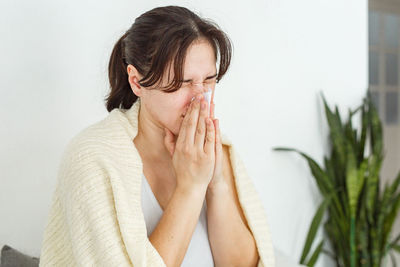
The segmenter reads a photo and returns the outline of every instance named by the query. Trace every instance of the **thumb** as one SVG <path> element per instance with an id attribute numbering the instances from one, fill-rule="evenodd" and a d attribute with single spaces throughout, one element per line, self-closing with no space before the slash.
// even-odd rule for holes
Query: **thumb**
<path id="1" fill-rule="evenodd" d="M 164 143 L 172 158 L 173 153 L 174 155 L 175 145 L 175 139 L 173 133 L 166 128 L 164 128 L 165 135 L 164 139 Z"/>

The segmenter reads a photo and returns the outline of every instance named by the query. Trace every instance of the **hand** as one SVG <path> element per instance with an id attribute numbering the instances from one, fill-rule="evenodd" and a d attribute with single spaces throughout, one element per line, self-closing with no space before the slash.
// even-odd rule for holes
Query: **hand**
<path id="1" fill-rule="evenodd" d="M 214 187 L 220 182 L 224 182 L 223 173 L 223 157 L 222 142 L 218 119 L 214 119 L 215 103 L 212 101 L 211 103 L 210 116 L 213 121 L 216 136 L 215 137 L 215 166 L 213 176 L 211 181 L 208 186 L 208 188 L 212 189 Z"/>
<path id="2" fill-rule="evenodd" d="M 175 144 L 174 136 L 172 132 L 165 128 L 164 144 L 171 155 L 177 181 L 177 187 L 181 187 L 185 190 L 200 186 L 206 188 L 212 178 L 215 162 L 215 133 L 213 121 L 207 117 L 207 102 L 203 100 L 203 96 L 199 95 L 197 99 L 192 102 L 182 122 L 177 139 Z M 200 108 L 200 104 L 205 104 L 205 108 Z M 207 118 L 209 123 L 205 123 Z"/>

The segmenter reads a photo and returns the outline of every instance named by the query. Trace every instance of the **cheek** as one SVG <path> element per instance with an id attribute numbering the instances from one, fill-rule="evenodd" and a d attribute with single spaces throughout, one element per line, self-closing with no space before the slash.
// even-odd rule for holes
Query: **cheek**
<path id="1" fill-rule="evenodd" d="M 186 111 L 186 109 L 190 103 L 190 98 L 191 100 L 192 95 L 189 90 L 185 90 L 185 88 L 181 88 L 181 89 L 168 95 L 168 96 L 164 95 L 164 98 L 159 103 L 158 107 L 156 107 L 159 120 L 161 124 L 171 130 L 174 134 L 178 134 L 181 125 L 183 120 L 182 114 Z"/>
<path id="2" fill-rule="evenodd" d="M 182 114 L 184 113 L 187 103 L 183 101 L 173 101 L 175 102 L 171 102 L 161 110 L 160 109 L 158 114 L 161 121 L 166 126 L 173 132 L 176 128 L 180 129 L 179 128 L 183 120 Z"/>

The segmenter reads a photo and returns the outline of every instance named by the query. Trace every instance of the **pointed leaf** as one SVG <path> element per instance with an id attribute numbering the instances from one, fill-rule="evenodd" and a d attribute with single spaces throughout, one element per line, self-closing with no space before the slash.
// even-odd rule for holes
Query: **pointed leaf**
<path id="1" fill-rule="evenodd" d="M 318 258 L 323 246 L 324 241 L 321 241 L 310 258 L 310 259 L 306 265 L 310 267 L 313 267 L 315 264 Z"/>
<path id="2" fill-rule="evenodd" d="M 328 197 L 321 203 L 315 214 L 309 229 L 304 247 L 301 257 L 300 262 L 302 264 L 304 264 L 306 257 L 307 257 L 311 247 L 320 224 L 326 209 L 329 204 L 331 197 Z"/>

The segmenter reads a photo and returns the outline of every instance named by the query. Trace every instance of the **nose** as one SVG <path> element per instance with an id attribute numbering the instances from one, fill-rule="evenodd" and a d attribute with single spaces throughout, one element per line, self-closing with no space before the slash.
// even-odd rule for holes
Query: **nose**
<path id="1" fill-rule="evenodd" d="M 192 84 L 193 88 L 193 91 L 195 94 L 196 95 L 200 93 L 201 94 L 205 93 L 206 91 L 205 85 L 202 83 L 194 83 Z"/>

